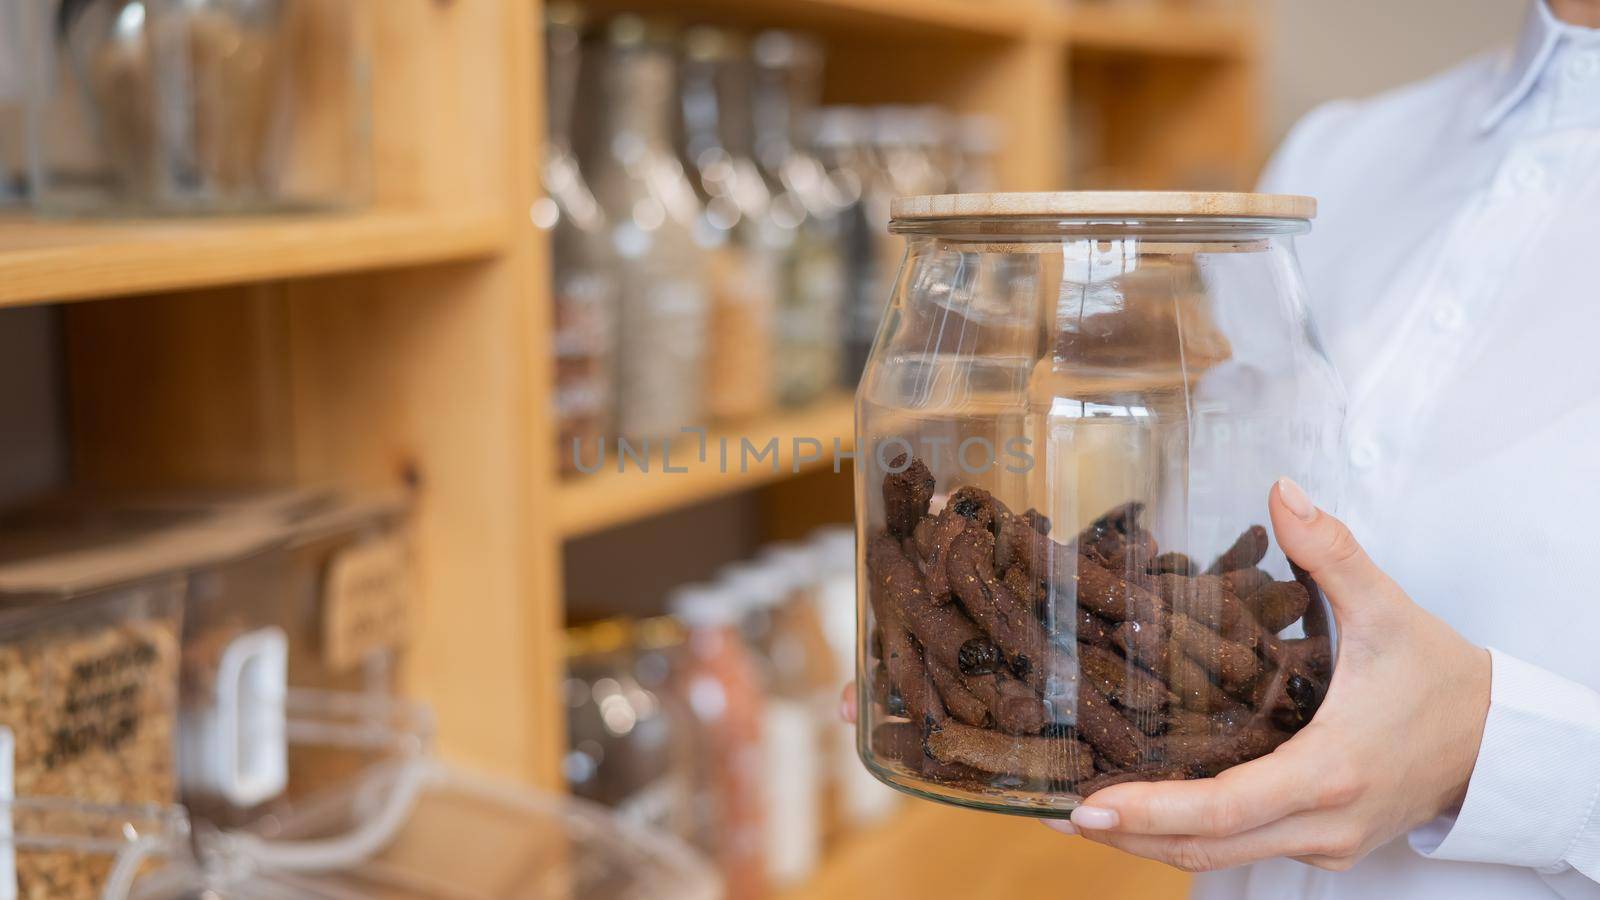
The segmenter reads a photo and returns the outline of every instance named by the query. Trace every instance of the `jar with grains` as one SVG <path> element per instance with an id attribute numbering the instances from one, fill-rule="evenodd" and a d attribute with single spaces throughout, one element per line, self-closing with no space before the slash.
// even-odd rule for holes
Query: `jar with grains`
<path id="1" fill-rule="evenodd" d="M 0 561 L 0 723 L 10 734 L 9 784 L 17 798 L 116 806 L 169 804 L 175 801 L 179 647 L 186 558 L 181 529 L 166 523 L 135 523 L 81 516 L 69 509 L 47 506 L 18 514 L 0 526 L 0 543 L 7 557 Z M 112 857 L 18 845 L 14 866 L 20 896 L 79 896 L 108 877 Z"/>
<path id="2" fill-rule="evenodd" d="M 1311 198 L 1246 194 L 1068 193 L 951 195 L 897 199 L 892 228 L 907 238 L 906 257 L 858 393 L 857 521 L 861 543 L 858 751 L 877 777 L 906 791 L 947 802 L 1026 815 L 1066 816 L 1088 792 L 1119 781 L 1200 778 L 1268 753 L 1313 719 L 1331 677 L 1334 649 L 1328 610 L 1315 582 L 1283 556 L 1265 524 L 1268 492 L 1279 476 L 1291 476 L 1325 499 L 1339 494 L 1344 393 L 1308 318 L 1292 240 L 1310 228 Z"/>

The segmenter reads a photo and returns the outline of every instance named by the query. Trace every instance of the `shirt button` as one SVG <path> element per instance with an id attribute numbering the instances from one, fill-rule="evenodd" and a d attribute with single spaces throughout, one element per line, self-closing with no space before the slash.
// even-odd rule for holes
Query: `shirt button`
<path id="1" fill-rule="evenodd" d="M 1434 326 L 1441 331 L 1452 332 L 1459 330 L 1464 321 L 1465 315 L 1463 309 L 1458 303 L 1451 301 L 1446 301 L 1438 304 L 1433 310 L 1432 319 Z"/>
<path id="2" fill-rule="evenodd" d="M 1352 444 L 1349 454 L 1351 464 L 1360 469 L 1367 469 L 1377 464 L 1381 457 L 1381 452 L 1376 442 L 1369 440 L 1358 440 Z"/>
<path id="3" fill-rule="evenodd" d="M 1515 185 L 1526 190 L 1533 190 L 1539 188 L 1544 182 L 1544 170 L 1539 164 L 1529 161 L 1525 161 L 1515 165 L 1511 173 L 1512 180 Z"/>
<path id="4" fill-rule="evenodd" d="M 1569 78 L 1577 82 L 1585 82 L 1591 80 L 1600 74 L 1600 52 L 1588 51 L 1576 55 L 1567 63 L 1566 70 Z"/>

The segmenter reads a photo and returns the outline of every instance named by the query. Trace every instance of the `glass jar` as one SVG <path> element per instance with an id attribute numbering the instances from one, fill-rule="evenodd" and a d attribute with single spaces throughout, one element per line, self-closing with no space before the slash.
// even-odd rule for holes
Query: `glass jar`
<path id="1" fill-rule="evenodd" d="M 801 406 L 814 401 L 837 383 L 841 352 L 840 342 L 844 269 L 840 246 L 840 213 L 848 201 L 837 194 L 822 163 L 812 154 L 807 132 L 820 90 L 823 56 L 819 45 L 799 35 L 783 31 L 766 31 L 753 41 L 755 151 L 773 194 L 771 217 L 782 232 L 783 250 L 776 322 L 775 391 L 782 406 Z"/>
<path id="2" fill-rule="evenodd" d="M 611 429 L 615 402 L 615 351 L 618 297 L 617 260 L 610 245 L 606 218 L 588 183 L 574 149 L 573 130 L 581 57 L 583 14 L 575 4 L 558 2 L 545 5 L 546 91 L 546 141 L 540 175 L 545 196 L 533 203 L 532 220 L 550 235 L 554 359 L 554 409 L 560 470 L 565 474 L 577 473 L 580 461 L 600 458 L 604 438 Z"/>
<path id="3" fill-rule="evenodd" d="M 676 124 L 674 80 L 676 33 L 670 26 L 625 14 L 610 20 L 598 75 L 603 99 L 598 150 L 588 174 L 609 225 L 620 278 L 620 306 L 617 336 L 617 428 L 622 436 L 639 438 L 675 434 L 680 427 L 705 424 L 705 349 L 710 305 L 703 252 L 695 240 L 695 226 L 701 215 L 697 197 L 672 146 Z"/>
<path id="4" fill-rule="evenodd" d="M 345 208 L 367 202 L 371 183 L 371 8 L 367 3 L 326 3 L 319 0 L 191 0 L 157 3 L 146 0 L 20 0 L 25 57 L 33 204 L 50 213 L 143 214 L 241 213 L 304 208 Z"/>
<path id="5" fill-rule="evenodd" d="M 567 676 L 564 683 L 569 749 L 562 764 L 571 793 L 614 809 L 623 820 L 680 837 L 689 835 L 691 816 L 688 772 L 692 764 L 685 710 L 671 696 L 644 686 L 635 675 L 640 655 L 646 652 L 632 621 L 609 619 L 566 629 Z"/>
<path id="6" fill-rule="evenodd" d="M 1344 394 L 1308 320 L 1292 239 L 1310 229 L 1311 198 L 1241 194 L 1067 193 L 949 195 L 896 200 L 892 229 L 908 238 L 906 256 L 858 394 L 857 521 L 861 541 L 858 751 L 877 777 L 910 793 L 963 805 L 1030 815 L 1065 816 L 1090 792 L 1117 781 L 1203 778 L 1272 750 L 1312 719 L 1332 672 L 1331 618 L 1316 585 L 1283 556 L 1266 527 L 1268 490 L 1279 476 L 1292 476 L 1320 498 L 1337 497 Z"/>
<path id="7" fill-rule="evenodd" d="M 686 33 L 680 72 L 683 154 L 702 202 L 702 243 L 707 244 L 711 308 L 707 345 L 706 405 L 710 417 L 726 420 L 751 416 L 767 410 L 772 404 L 773 319 L 785 234 L 772 215 L 772 195 L 754 159 L 750 60 L 746 43 L 732 32 L 699 25 Z"/>

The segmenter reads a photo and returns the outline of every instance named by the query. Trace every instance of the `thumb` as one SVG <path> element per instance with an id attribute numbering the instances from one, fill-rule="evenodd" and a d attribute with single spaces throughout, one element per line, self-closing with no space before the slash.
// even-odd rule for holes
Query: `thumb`
<path id="1" fill-rule="evenodd" d="M 1351 614 L 1371 609 L 1371 603 L 1393 596 L 1396 586 L 1371 560 L 1344 523 L 1317 507 L 1298 483 L 1286 477 L 1275 482 L 1269 497 L 1269 511 L 1279 546 L 1292 561 L 1310 574 L 1322 589 L 1341 622 L 1346 622 Z"/>

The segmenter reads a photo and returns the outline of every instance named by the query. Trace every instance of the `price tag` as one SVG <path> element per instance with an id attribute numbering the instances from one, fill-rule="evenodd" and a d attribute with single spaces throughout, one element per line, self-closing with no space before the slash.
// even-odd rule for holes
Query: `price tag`
<path id="1" fill-rule="evenodd" d="M 336 671 L 348 670 L 376 652 L 398 649 L 404 644 L 408 633 L 410 582 L 405 548 L 399 539 L 388 538 L 360 543 L 340 553 L 329 566 L 324 585 L 323 622 L 323 650 L 325 662 Z"/>

